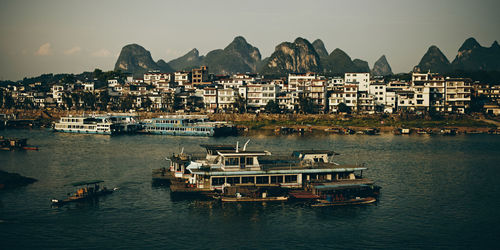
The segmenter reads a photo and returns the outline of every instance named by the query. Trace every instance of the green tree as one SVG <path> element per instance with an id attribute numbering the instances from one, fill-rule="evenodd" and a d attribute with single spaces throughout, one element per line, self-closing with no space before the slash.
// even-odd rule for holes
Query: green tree
<path id="1" fill-rule="evenodd" d="M 126 111 L 132 109 L 134 103 L 135 97 L 132 95 L 125 95 L 121 100 L 120 107 L 122 111 Z"/>
<path id="2" fill-rule="evenodd" d="M 238 94 L 235 95 L 235 100 L 233 104 L 233 106 L 236 112 L 241 113 L 239 114 L 247 112 L 247 109 L 246 100 L 242 95 Z"/>
<path id="3" fill-rule="evenodd" d="M 80 105 L 80 99 L 81 99 L 79 94 L 77 93 L 71 93 L 71 98 L 74 105 L 77 110 Z"/>
<path id="4" fill-rule="evenodd" d="M 81 97 L 83 102 L 83 105 L 85 109 L 89 109 L 93 110 L 95 109 L 96 99 L 96 95 L 92 93 L 88 92 L 84 92 Z"/>
<path id="5" fill-rule="evenodd" d="M 0 107 L 3 107 L 4 101 L 4 93 L 3 89 L 0 89 Z"/>
<path id="6" fill-rule="evenodd" d="M 298 103 L 299 101 L 299 111 L 305 114 L 313 114 L 318 112 L 319 108 L 317 104 L 310 98 L 301 93 L 300 95 L 299 93 Z"/>
<path id="7" fill-rule="evenodd" d="M 63 104 L 68 110 L 72 108 L 70 107 L 73 107 L 73 100 L 69 94 L 64 93 L 62 97 L 63 103 Z"/>
<path id="8" fill-rule="evenodd" d="M 107 110 L 109 101 L 110 101 L 110 97 L 108 93 L 108 91 L 102 91 L 99 95 L 99 103 L 98 105 L 100 110 Z"/>
<path id="9" fill-rule="evenodd" d="M 350 114 L 351 112 L 351 108 L 344 103 L 340 103 L 337 107 L 337 111 L 341 113 L 345 113 Z"/>
<path id="10" fill-rule="evenodd" d="M 277 114 L 275 113 L 280 113 L 281 111 L 280 107 L 279 106 L 275 101 L 271 100 L 266 104 L 265 109 L 265 111 L 270 113 Z"/>
<path id="11" fill-rule="evenodd" d="M 9 109 L 13 107 L 14 107 L 15 103 L 15 102 L 11 94 L 7 93 L 6 93 L 4 101 L 5 102 L 4 104 L 5 108 Z"/>
<path id="12" fill-rule="evenodd" d="M 153 104 L 152 100 L 148 97 L 147 96 L 141 104 L 141 108 L 142 107 L 147 110 L 149 111 L 149 109 L 150 111 Z"/>

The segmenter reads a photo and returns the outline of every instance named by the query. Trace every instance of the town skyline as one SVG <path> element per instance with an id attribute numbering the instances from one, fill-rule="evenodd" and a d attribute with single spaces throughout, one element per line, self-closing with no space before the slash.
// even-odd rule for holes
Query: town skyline
<path id="1" fill-rule="evenodd" d="M 499 6 L 498 2 L 486 0 L 478 4 L 461 1 L 427 1 L 415 3 L 407 1 L 386 1 L 375 3 L 364 1 L 353 3 L 327 2 L 320 1 L 310 4 L 295 2 L 286 3 L 278 1 L 265 4 L 259 1 L 251 3 L 236 3 L 221 1 L 206 3 L 194 1 L 174 5 L 179 9 L 164 16 L 161 11 L 174 4 L 151 1 L 144 3 L 108 1 L 104 3 L 69 3 L 64 1 L 26 2 L 2 1 L 0 32 L 5 35 L 0 46 L 0 80 L 17 80 L 46 73 L 78 73 L 95 69 L 112 70 L 122 46 L 132 43 L 140 44 L 151 52 L 154 60 L 163 59 L 167 62 L 183 55 L 195 47 L 203 56 L 210 51 L 224 48 L 235 37 L 240 35 L 246 38 L 249 43 L 258 48 L 263 58 L 270 56 L 278 44 L 287 41 L 291 42 L 298 37 L 303 37 L 311 41 L 322 39 L 329 53 L 336 48 L 344 50 L 352 59 L 357 58 L 367 61 L 372 69 L 374 62 L 381 56 L 385 54 L 395 73 L 408 72 L 418 63 L 422 56 L 431 45 L 437 45 L 451 62 L 465 39 L 473 36 L 483 46 L 488 47 L 500 37 L 500 33 L 494 26 L 500 19 L 494 12 Z M 343 10 L 357 10 L 354 14 Z"/>

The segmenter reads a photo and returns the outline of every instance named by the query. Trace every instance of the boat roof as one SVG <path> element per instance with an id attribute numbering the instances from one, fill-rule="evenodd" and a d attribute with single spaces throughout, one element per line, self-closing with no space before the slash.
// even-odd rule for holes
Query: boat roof
<path id="1" fill-rule="evenodd" d="M 246 151 L 248 150 L 243 151 L 241 150 L 237 151 L 234 149 L 230 150 L 217 150 L 219 155 L 224 156 L 240 156 L 238 155 L 258 156 L 271 155 L 271 153 L 267 151 Z"/>
<path id="2" fill-rule="evenodd" d="M 236 145 L 222 144 L 202 144 L 199 146 L 206 148 L 208 150 L 234 150 L 236 149 Z"/>
<path id="3" fill-rule="evenodd" d="M 102 180 L 91 180 L 89 181 L 83 181 L 71 183 L 71 185 L 76 186 L 88 185 L 100 183 L 105 182 Z"/>
<path id="4" fill-rule="evenodd" d="M 330 156 L 330 155 L 334 155 L 338 154 L 331 150 L 314 150 L 310 149 L 312 150 L 297 150 L 293 151 L 292 155 L 296 156 L 308 154 L 326 154 Z"/>

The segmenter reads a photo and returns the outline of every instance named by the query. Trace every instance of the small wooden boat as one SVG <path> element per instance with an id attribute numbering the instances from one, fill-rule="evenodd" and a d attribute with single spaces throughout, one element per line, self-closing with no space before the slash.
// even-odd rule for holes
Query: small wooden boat
<path id="1" fill-rule="evenodd" d="M 376 199 L 372 197 L 368 197 L 364 198 L 357 197 L 353 199 L 344 200 L 340 201 L 335 201 L 319 200 L 319 202 L 315 204 L 313 204 L 310 206 L 317 207 L 336 206 L 354 205 L 358 205 L 374 203 Z"/>
<path id="2" fill-rule="evenodd" d="M 100 188 L 99 183 L 105 182 L 101 180 L 95 180 L 91 181 L 84 181 L 70 184 L 76 187 L 81 186 L 76 192 L 65 199 L 60 200 L 55 198 L 51 200 L 53 206 L 61 206 L 65 204 L 70 202 L 81 201 L 89 201 L 94 200 L 101 196 L 113 193 L 118 188 L 108 189 L 106 187 Z"/>

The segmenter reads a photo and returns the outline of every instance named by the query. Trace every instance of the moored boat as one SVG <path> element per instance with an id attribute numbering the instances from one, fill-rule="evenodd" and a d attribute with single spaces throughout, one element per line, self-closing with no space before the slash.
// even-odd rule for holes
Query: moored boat
<path id="1" fill-rule="evenodd" d="M 367 197 L 363 198 L 359 197 L 355 197 L 355 198 L 343 200 L 332 201 L 324 200 L 320 200 L 316 203 L 311 205 L 313 207 L 321 207 L 336 206 L 357 205 L 368 204 L 376 202 L 376 198 L 372 197 Z"/>
<path id="2" fill-rule="evenodd" d="M 158 118 L 153 118 L 145 122 L 144 127 L 144 132 L 151 134 L 184 136 L 213 136 L 236 135 L 237 131 L 236 127 L 231 124 L 224 122 L 215 122 L 209 121 L 207 116 L 201 115 L 170 115 L 168 116 L 162 116 Z"/>
<path id="3" fill-rule="evenodd" d="M 96 199 L 101 196 L 107 195 L 113 193 L 118 188 L 108 189 L 105 187 L 101 188 L 99 184 L 105 181 L 101 180 L 94 180 L 90 181 L 83 181 L 70 184 L 75 187 L 79 187 L 76 192 L 72 194 L 68 197 L 64 199 L 54 199 L 56 198 L 51 199 L 52 205 L 61 206 L 67 203 L 79 201 L 91 201 Z"/>

